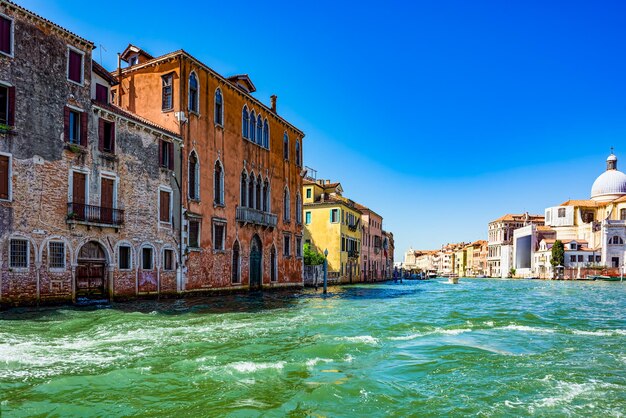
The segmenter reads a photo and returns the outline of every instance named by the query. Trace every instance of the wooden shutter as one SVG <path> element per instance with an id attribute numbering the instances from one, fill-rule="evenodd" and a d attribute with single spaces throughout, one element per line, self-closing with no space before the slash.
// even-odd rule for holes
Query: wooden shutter
<path id="1" fill-rule="evenodd" d="M 7 121 L 9 126 L 14 126 L 15 124 L 15 88 L 15 86 L 8 87 L 8 107 L 7 112 L 8 110 Z"/>
<path id="2" fill-rule="evenodd" d="M 114 180 L 106 178 L 101 178 L 101 207 L 106 208 L 113 208 L 114 204 L 113 205 L 114 191 Z"/>
<path id="3" fill-rule="evenodd" d="M 98 136 L 99 140 L 98 145 L 98 149 L 103 152 L 104 150 L 104 126 L 105 122 L 104 119 L 100 118 L 98 120 Z"/>
<path id="4" fill-rule="evenodd" d="M 67 105 L 64 108 L 64 138 L 65 142 L 69 142 L 70 136 L 70 109 Z"/>
<path id="5" fill-rule="evenodd" d="M 86 180 L 86 176 L 84 173 L 74 172 L 73 175 L 73 200 L 72 198 L 73 203 L 81 204 L 85 205 L 86 195 L 85 190 Z"/>
<path id="6" fill-rule="evenodd" d="M 161 166 L 159 167 L 164 166 L 163 161 L 163 150 L 164 142 L 163 140 L 159 140 L 158 145 L 158 165 Z"/>
<path id="7" fill-rule="evenodd" d="M 0 50 L 5 53 L 11 54 L 11 27 L 12 21 L 4 17 L 0 17 Z"/>
<path id="8" fill-rule="evenodd" d="M 161 190 L 160 193 L 160 221 L 163 222 L 170 222 L 170 216 L 169 212 L 170 208 L 170 195 L 168 192 Z"/>
<path id="9" fill-rule="evenodd" d="M 168 160 L 169 169 L 172 170 L 174 169 L 174 151 L 173 142 L 168 142 L 169 154 L 169 162 Z"/>
<path id="10" fill-rule="evenodd" d="M 82 55 L 70 49 L 69 54 L 69 71 L 68 78 L 73 81 L 80 83 L 82 82 L 82 76 L 81 72 L 82 68 Z"/>
<path id="11" fill-rule="evenodd" d="M 9 157 L 0 154 L 0 199 L 9 199 Z"/>
<path id="12" fill-rule="evenodd" d="M 86 147 L 88 143 L 88 112 L 83 112 L 81 113 L 80 114 L 80 145 L 81 145 Z"/>
<path id="13" fill-rule="evenodd" d="M 108 89 L 106 86 L 96 83 L 96 101 L 100 102 L 101 103 L 108 104 Z"/>
<path id="14" fill-rule="evenodd" d="M 112 122 L 110 124 L 110 152 L 114 154 L 115 152 L 115 137 L 116 139 L 115 132 L 115 124 L 116 123 Z"/>

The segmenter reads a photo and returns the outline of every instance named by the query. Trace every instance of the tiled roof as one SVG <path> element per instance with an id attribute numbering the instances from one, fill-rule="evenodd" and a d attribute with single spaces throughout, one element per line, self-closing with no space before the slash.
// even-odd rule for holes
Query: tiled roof
<path id="1" fill-rule="evenodd" d="M 599 207 L 604 206 L 607 204 L 603 202 L 598 202 L 594 200 L 569 200 L 559 205 L 562 206 L 572 206 L 593 207 Z"/>
<path id="2" fill-rule="evenodd" d="M 0 0 L 0 4 L 4 5 L 10 8 L 12 7 L 40 20 L 50 25 L 56 29 L 61 31 L 75 38 L 81 42 L 89 45 L 94 48 L 93 42 L 87 40 L 70 31 L 51 21 L 11 1 L 7 0 Z"/>
<path id="3" fill-rule="evenodd" d="M 148 126 L 161 131 L 166 134 L 180 139 L 180 135 L 177 133 L 154 123 L 140 116 L 123 109 L 115 105 L 111 104 L 106 104 L 92 100 L 93 105 L 95 106 L 119 115 L 123 117 Z"/>
<path id="4" fill-rule="evenodd" d="M 112 85 L 117 85 L 118 81 L 116 77 L 115 77 L 110 73 L 107 70 L 94 60 L 92 60 L 92 68 L 94 72 L 103 78 L 107 81 Z"/>
<path id="5" fill-rule="evenodd" d="M 491 222 L 506 221 L 524 221 L 526 215 L 524 214 L 507 214 L 503 216 Z M 528 218 L 530 221 L 543 220 L 545 219 L 544 215 L 528 215 Z"/>

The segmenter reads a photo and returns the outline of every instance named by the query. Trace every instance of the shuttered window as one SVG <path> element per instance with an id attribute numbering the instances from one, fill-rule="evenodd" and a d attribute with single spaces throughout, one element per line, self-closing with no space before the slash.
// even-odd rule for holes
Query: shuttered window
<path id="1" fill-rule="evenodd" d="M 115 153 L 115 123 L 101 118 L 99 120 L 99 150 L 103 152 L 110 153 Z"/>
<path id="2" fill-rule="evenodd" d="M 0 16 L 0 52 L 8 55 L 12 55 L 13 51 L 13 32 L 12 28 L 13 22 L 12 20 L 2 16 Z"/>
<path id="3" fill-rule="evenodd" d="M 85 113 L 73 109 L 65 105 L 64 112 L 64 135 L 65 141 L 75 145 L 87 146 L 87 126 L 88 121 Z"/>
<path id="4" fill-rule="evenodd" d="M 100 84 L 96 83 L 96 101 L 101 103 L 108 104 L 109 100 L 108 99 L 108 87 L 105 86 Z"/>
<path id="5" fill-rule="evenodd" d="M 169 74 L 162 77 L 162 110 L 169 110 L 173 108 L 173 96 L 172 91 L 173 87 L 172 83 L 173 79 L 173 74 Z"/>
<path id="6" fill-rule="evenodd" d="M 224 250 L 225 224 L 217 222 L 213 226 L 213 248 L 216 250 Z"/>
<path id="7" fill-rule="evenodd" d="M 76 51 L 69 49 L 68 58 L 68 72 L 67 77 L 68 79 L 77 83 L 82 84 L 83 78 L 83 55 Z"/>
<path id="8" fill-rule="evenodd" d="M 173 143 L 168 141 L 160 140 L 159 147 L 159 163 L 160 167 L 167 168 L 173 171 L 174 167 L 173 146 Z"/>
<path id="9" fill-rule="evenodd" d="M 8 200 L 10 196 L 10 174 L 9 176 L 10 168 L 10 158 L 4 155 L 0 155 L 0 199 Z"/>
<path id="10" fill-rule="evenodd" d="M 171 222 L 170 209 L 170 196 L 171 196 L 170 192 L 164 190 L 160 190 L 160 216 L 159 218 L 161 222 L 167 222 L 167 223 Z"/>

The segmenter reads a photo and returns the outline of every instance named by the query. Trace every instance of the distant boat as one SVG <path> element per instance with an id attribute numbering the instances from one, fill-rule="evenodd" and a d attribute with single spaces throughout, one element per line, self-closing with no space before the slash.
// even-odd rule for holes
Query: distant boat
<path id="1" fill-rule="evenodd" d="M 477 278 L 487 278 L 487 276 L 483 274 L 475 276 Z"/>
<path id="2" fill-rule="evenodd" d="M 620 277 L 615 277 L 599 275 L 597 276 L 593 276 L 591 277 L 595 277 L 594 280 L 609 281 L 621 281 Z"/>

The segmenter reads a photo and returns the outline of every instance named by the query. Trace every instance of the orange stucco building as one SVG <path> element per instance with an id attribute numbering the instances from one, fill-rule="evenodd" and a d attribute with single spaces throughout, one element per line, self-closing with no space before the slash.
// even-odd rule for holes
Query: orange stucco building
<path id="1" fill-rule="evenodd" d="M 303 133 L 277 114 L 275 95 L 271 99 L 271 106 L 267 106 L 253 96 L 255 88 L 247 74 L 225 78 L 183 50 L 176 51 L 156 58 L 137 47 L 129 45 L 119 58 L 129 65 L 111 72 L 120 82 L 112 91 L 113 100 L 117 105 L 179 134 L 183 141 L 181 156 L 182 179 L 177 179 L 182 191 L 181 213 L 183 227 L 179 238 L 182 243 L 182 291 L 279 286 L 298 286 L 302 284 L 302 220 L 301 209 Z"/>

